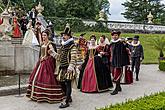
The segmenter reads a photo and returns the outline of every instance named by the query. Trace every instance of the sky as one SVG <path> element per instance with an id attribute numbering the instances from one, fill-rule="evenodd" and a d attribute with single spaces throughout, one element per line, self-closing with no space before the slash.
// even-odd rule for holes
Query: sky
<path id="1" fill-rule="evenodd" d="M 111 16 L 109 18 L 110 21 L 128 21 L 120 14 L 125 11 L 125 9 L 121 4 L 125 2 L 126 1 L 128 0 L 109 0 L 110 4 L 110 10 Z M 163 1 L 161 2 L 165 4 L 165 0 L 161 0 Z"/>

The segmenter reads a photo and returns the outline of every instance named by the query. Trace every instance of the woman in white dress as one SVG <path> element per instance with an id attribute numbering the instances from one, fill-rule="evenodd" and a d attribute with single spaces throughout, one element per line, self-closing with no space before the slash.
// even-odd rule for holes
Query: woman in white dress
<path id="1" fill-rule="evenodd" d="M 29 20 L 29 23 L 27 25 L 27 29 L 28 29 L 25 34 L 22 45 L 26 45 L 30 46 L 33 45 L 31 46 L 39 45 L 38 41 L 32 27 L 32 20 Z"/>

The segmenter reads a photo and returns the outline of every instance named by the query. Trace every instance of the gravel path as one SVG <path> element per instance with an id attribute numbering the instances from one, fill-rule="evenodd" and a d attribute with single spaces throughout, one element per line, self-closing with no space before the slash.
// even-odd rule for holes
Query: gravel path
<path id="1" fill-rule="evenodd" d="M 117 95 L 114 96 L 110 95 L 110 91 L 102 93 L 92 93 L 90 94 L 78 92 L 80 91 L 75 89 L 73 91 L 73 101 L 70 107 L 62 110 L 95 110 L 95 108 L 98 108 L 103 107 L 107 105 L 112 104 L 123 102 L 128 99 L 135 99 L 142 96 L 147 95 L 161 91 L 165 91 L 165 72 L 160 72 L 158 69 L 158 65 L 142 65 L 140 73 L 140 81 L 134 81 L 134 83 L 130 85 L 122 85 L 123 91 Z M 36 102 L 30 101 L 28 98 L 24 97 L 20 97 L 20 98 L 13 96 L 7 96 L 3 97 L 0 97 L 0 109 L 3 110 L 61 110 L 58 108 L 59 104 L 38 103 Z"/>

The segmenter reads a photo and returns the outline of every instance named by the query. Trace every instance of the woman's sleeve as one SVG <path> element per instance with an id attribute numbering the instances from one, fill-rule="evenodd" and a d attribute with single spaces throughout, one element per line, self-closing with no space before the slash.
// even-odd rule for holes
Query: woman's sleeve
<path id="1" fill-rule="evenodd" d="M 58 59 L 59 55 L 57 52 L 56 53 L 51 43 L 49 46 L 51 53 L 50 55 L 56 59 Z"/>

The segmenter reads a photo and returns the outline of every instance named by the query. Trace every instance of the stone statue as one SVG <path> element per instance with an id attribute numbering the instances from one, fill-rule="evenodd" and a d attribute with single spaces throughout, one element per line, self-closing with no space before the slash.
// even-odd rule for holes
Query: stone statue
<path id="1" fill-rule="evenodd" d="M 37 7 L 36 5 L 36 9 L 38 13 L 38 15 L 36 16 L 43 15 L 41 14 L 43 10 L 44 12 L 44 7 L 40 4 L 42 3 L 40 1 Z"/>
<path id="2" fill-rule="evenodd" d="M 1 13 L 1 16 L 3 20 L 3 22 L 0 26 L 0 30 L 2 33 L 3 34 L 2 39 L 7 40 L 11 40 L 11 38 L 5 34 L 8 32 L 11 32 L 12 31 L 12 27 L 10 23 L 9 24 L 9 20 L 11 17 L 6 8 L 4 11 L 4 12 Z"/>
<path id="3" fill-rule="evenodd" d="M 105 21 L 104 17 L 105 15 L 104 11 L 101 10 L 99 13 L 99 19 L 97 20 L 101 21 Z"/>
<path id="4" fill-rule="evenodd" d="M 147 15 L 148 21 L 148 23 L 154 23 L 152 22 L 153 16 L 151 12 L 150 10 L 148 17 Z"/>

